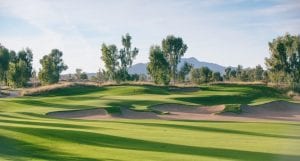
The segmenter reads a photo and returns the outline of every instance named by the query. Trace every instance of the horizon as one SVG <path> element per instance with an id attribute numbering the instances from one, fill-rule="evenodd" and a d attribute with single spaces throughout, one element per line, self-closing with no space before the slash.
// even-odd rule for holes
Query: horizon
<path id="1" fill-rule="evenodd" d="M 69 69 L 62 74 L 73 73 L 77 67 L 88 73 L 93 73 L 103 66 L 100 59 L 100 47 L 102 43 L 111 44 L 116 44 L 119 49 L 121 45 L 121 36 L 129 33 L 132 37 L 132 45 L 140 50 L 138 55 L 133 64 L 148 62 L 148 52 L 151 45 L 160 45 L 163 38 L 170 34 L 182 37 L 188 48 L 184 58 L 194 57 L 199 61 L 213 63 L 225 66 L 236 66 L 240 64 L 244 67 L 253 67 L 259 64 L 265 67 L 264 58 L 269 56 L 268 43 L 278 36 L 288 33 L 299 35 L 300 19 L 300 4 L 295 1 L 289 1 L 269 0 L 261 2 L 253 1 L 192 1 L 150 1 L 146 0 L 140 1 L 135 0 L 119 1 L 88 1 L 78 0 L 72 3 L 68 1 L 50 1 L 30 0 L 26 1 L 0 1 L 0 36 L 1 44 L 11 50 L 18 51 L 26 47 L 32 49 L 34 58 L 33 65 L 37 71 L 40 67 L 39 60 L 55 47 L 64 53 L 63 58 Z"/>

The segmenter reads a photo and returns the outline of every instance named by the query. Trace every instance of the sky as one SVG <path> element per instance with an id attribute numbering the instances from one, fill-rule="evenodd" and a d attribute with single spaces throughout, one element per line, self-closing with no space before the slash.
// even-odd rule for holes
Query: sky
<path id="1" fill-rule="evenodd" d="M 293 34 L 300 34 L 300 0 L 0 0 L 0 43 L 9 49 L 17 51 L 27 47 L 33 51 L 34 57 L 33 65 L 37 71 L 40 67 L 39 60 L 45 55 L 50 53 L 51 49 L 57 48 L 62 51 L 64 61 L 70 68 L 63 73 L 73 73 L 77 67 L 86 72 L 95 72 L 104 66 L 100 58 L 101 54 L 100 49 L 102 43 L 115 44 L 121 49 L 121 36 L 129 33 L 132 37 L 132 46 L 139 48 L 139 53 L 133 63 L 148 62 L 149 51 L 150 45 L 160 45 L 162 40 L 169 34 L 183 38 L 184 42 L 188 45 L 188 49 L 184 57 L 194 57 L 201 61 L 211 62 L 226 66 L 236 66 L 240 64 L 246 67 L 253 67 L 259 64 L 264 65 L 264 58 L 269 56 L 268 43 L 278 36 L 288 33 Z"/>

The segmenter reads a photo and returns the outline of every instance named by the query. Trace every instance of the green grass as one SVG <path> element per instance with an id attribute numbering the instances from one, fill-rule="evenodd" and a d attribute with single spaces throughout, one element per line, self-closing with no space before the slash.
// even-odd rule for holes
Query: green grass
<path id="1" fill-rule="evenodd" d="M 93 121 L 70 119 L 58 119 L 47 117 L 44 113 L 55 111 L 94 108 L 105 108 L 111 113 L 119 113 L 120 107 L 125 107 L 145 111 L 155 104 L 166 103 L 177 103 L 191 105 L 209 105 L 226 104 L 226 107 L 235 107 L 240 104 L 258 104 L 276 100 L 289 100 L 281 92 L 269 87 L 254 85 L 225 85 L 201 86 L 199 91 L 189 92 L 172 91 L 165 87 L 124 85 L 123 86 L 89 87 L 79 86 L 51 91 L 40 96 L 31 96 L 15 98 L 0 99 L 0 160 L 56 160 L 99 161 L 103 160 L 114 161 L 126 160 L 130 161 L 151 160 L 170 160 L 174 161 L 211 160 L 300 160 L 300 123 L 296 122 L 273 121 L 269 122 L 229 122 L 207 121 L 175 121 L 153 120 L 101 120 Z"/>

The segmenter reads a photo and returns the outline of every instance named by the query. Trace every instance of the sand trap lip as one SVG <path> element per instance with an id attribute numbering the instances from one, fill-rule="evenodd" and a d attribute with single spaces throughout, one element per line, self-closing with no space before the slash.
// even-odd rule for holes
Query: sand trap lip
<path id="1" fill-rule="evenodd" d="M 243 112 L 241 114 L 225 113 L 221 113 L 224 109 L 226 105 L 208 106 L 197 106 L 199 107 L 176 104 L 163 104 L 152 106 L 151 109 L 163 112 L 170 113 L 161 115 L 153 112 L 141 112 L 132 110 L 124 107 L 120 108 L 122 114 L 118 115 L 112 115 L 108 114 L 106 110 L 102 108 L 80 110 L 60 111 L 47 113 L 48 117 L 49 116 L 60 118 L 67 118 L 90 119 L 115 119 L 119 118 L 132 119 L 154 119 L 177 120 L 207 120 L 230 121 L 245 121 L 268 120 L 277 120 L 296 121 L 300 121 L 300 104 L 282 101 L 276 101 L 268 103 L 254 106 L 250 106 L 246 105 L 241 107 Z"/>

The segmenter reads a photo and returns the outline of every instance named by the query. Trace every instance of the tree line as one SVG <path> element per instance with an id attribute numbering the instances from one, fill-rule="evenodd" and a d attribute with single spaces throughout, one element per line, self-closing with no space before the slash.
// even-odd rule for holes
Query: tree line
<path id="1" fill-rule="evenodd" d="M 253 68 L 245 68 L 241 65 L 234 67 L 226 67 L 224 75 L 219 72 L 215 72 L 206 67 L 194 68 L 192 64 L 185 63 L 178 71 L 177 67 L 182 57 L 185 54 L 188 48 L 182 38 L 171 35 L 162 40 L 161 45 L 154 45 L 150 47 L 149 54 L 149 62 L 147 66 L 147 70 L 153 82 L 157 84 L 169 85 L 170 82 L 190 82 L 197 84 L 225 81 L 236 81 L 249 82 L 258 81 L 268 83 L 287 84 L 294 89 L 299 88 L 300 78 L 300 39 L 299 35 L 291 35 L 287 33 L 283 36 L 279 36 L 269 43 L 270 57 L 266 58 L 265 63 L 267 68 L 265 71 L 260 64 Z M 134 58 L 138 52 L 138 50 L 134 50 L 134 56 L 126 59 L 122 58 L 122 50 L 118 51 L 115 45 L 108 46 L 104 44 L 102 46 L 102 59 L 105 64 L 106 71 L 98 72 L 104 76 L 107 72 L 106 80 L 116 80 L 117 82 L 131 80 L 127 72 L 128 68 L 124 68 L 118 64 L 126 62 L 125 60 L 130 60 L 131 63 L 125 63 L 126 65 L 130 67 Z M 126 36 L 130 37 L 127 42 L 130 44 L 127 49 L 128 53 L 132 52 L 130 47 L 131 43 L 131 38 L 128 33 Z M 124 48 L 124 37 L 122 37 L 122 41 Z M 123 77 L 125 72 L 128 77 Z"/>
<path id="2" fill-rule="evenodd" d="M 36 77 L 36 72 L 34 71 L 32 66 L 33 56 L 32 50 L 28 48 L 20 50 L 21 51 L 17 52 L 8 49 L 0 44 L 0 82 L 5 85 L 15 88 L 27 86 L 26 85 L 31 78 Z M 53 49 L 49 54 L 44 56 L 40 61 L 42 68 L 39 70 L 38 77 L 42 85 L 52 84 L 58 82 L 60 77 L 60 73 L 67 68 L 62 59 L 63 53 L 57 49 Z"/>
<path id="3" fill-rule="evenodd" d="M 267 83 L 270 82 L 278 84 L 288 84 L 291 88 L 300 90 L 300 35 L 291 35 L 287 33 L 283 36 L 278 37 L 269 42 L 269 46 L 270 56 L 264 60 L 267 68 L 265 71 L 260 64 L 253 68 L 243 68 L 240 64 L 236 67 L 227 67 L 224 73 L 215 72 L 206 67 L 194 68 L 193 65 L 185 62 L 182 67 L 178 69 L 178 65 L 188 48 L 182 38 L 170 35 L 163 39 L 160 45 L 154 45 L 149 48 L 149 62 L 147 66 L 147 70 L 151 80 L 156 84 L 169 85 L 172 81 L 173 85 L 177 82 L 192 82 L 196 84 L 225 81 L 241 81 L 248 82 L 259 81 Z M 138 48 L 132 46 L 132 38 L 128 33 L 121 37 L 121 42 L 122 46 L 118 49 L 117 45 L 103 43 L 101 46 L 101 59 L 104 63 L 104 69 L 100 70 L 92 79 L 96 81 L 114 81 L 118 83 L 126 81 L 135 81 L 139 80 L 144 81 L 149 79 L 148 75 L 129 74 L 128 71 L 139 52 Z M 37 77 L 32 67 L 33 52 L 28 48 L 24 49 L 18 52 L 13 51 L 6 48 L 0 44 L 0 81 L 4 84 L 13 87 L 24 87 L 31 77 Z M 40 60 L 41 68 L 38 73 L 38 77 L 42 85 L 57 83 L 59 81 L 61 72 L 69 68 L 64 63 L 62 59 L 63 53 L 57 49 L 53 49 L 50 53 L 46 55 Z M 88 80 L 87 74 L 80 69 L 76 69 L 75 80 Z"/>

